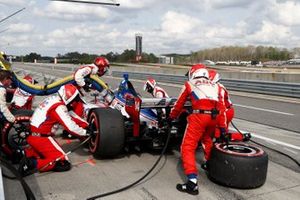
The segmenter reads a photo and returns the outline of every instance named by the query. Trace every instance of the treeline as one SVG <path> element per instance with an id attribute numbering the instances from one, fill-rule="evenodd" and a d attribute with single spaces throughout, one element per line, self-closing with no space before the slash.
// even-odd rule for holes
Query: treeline
<path id="1" fill-rule="evenodd" d="M 192 52 L 189 56 L 177 56 L 176 63 L 196 63 L 200 62 L 204 60 L 221 61 L 246 61 L 257 60 L 263 62 L 273 60 L 279 61 L 277 60 L 288 60 L 295 57 L 296 55 L 300 55 L 300 48 L 295 48 L 291 50 L 284 48 L 269 47 L 261 46 L 249 46 L 245 47 L 235 46 L 224 46 L 224 47 L 209 49 L 201 50 L 196 52 Z"/>
<path id="2" fill-rule="evenodd" d="M 131 50 L 127 49 L 123 53 L 119 54 L 118 53 L 110 52 L 109 53 L 100 55 L 83 53 L 75 52 L 71 52 L 61 55 L 63 54 L 58 54 L 55 58 L 57 59 L 58 63 L 64 63 L 83 64 L 92 63 L 97 56 L 103 56 L 107 58 L 110 62 L 136 62 L 136 55 L 135 50 Z M 34 60 L 37 60 L 37 62 L 49 62 L 53 63 L 54 61 L 54 57 L 46 57 L 36 53 L 30 53 L 30 54 L 23 56 L 17 56 L 15 60 L 17 61 L 26 62 L 34 62 Z M 158 57 L 156 57 L 153 53 L 147 54 L 148 53 L 143 53 L 142 58 L 139 62 L 152 63 L 157 63 L 158 61 Z"/>
<path id="3" fill-rule="evenodd" d="M 192 52 L 189 54 L 184 55 L 174 54 L 164 54 L 167 56 L 174 57 L 174 64 L 190 64 L 197 63 L 201 62 L 205 60 L 210 60 L 215 62 L 220 61 L 263 61 L 261 62 L 270 61 L 289 60 L 289 59 L 300 56 L 300 48 L 295 48 L 289 50 L 285 48 L 267 47 L 263 46 L 248 46 L 244 47 L 236 46 L 224 46 L 224 47 L 201 50 L 196 52 Z M 100 55 L 83 53 L 75 52 L 71 52 L 64 54 L 58 54 L 55 58 L 57 58 L 59 63 L 72 63 L 77 64 L 92 63 L 95 57 L 100 56 L 104 56 L 111 62 L 125 62 L 132 63 L 136 62 L 136 54 L 135 50 L 129 49 L 125 49 L 122 54 L 111 52 L 104 54 Z M 46 57 L 36 53 L 31 53 L 24 56 L 20 56 L 16 57 L 16 61 L 30 62 L 34 62 L 35 58 L 39 62 L 54 62 L 54 57 Z M 143 53 L 142 58 L 139 62 L 152 63 L 158 63 L 158 57 L 152 53 Z"/>

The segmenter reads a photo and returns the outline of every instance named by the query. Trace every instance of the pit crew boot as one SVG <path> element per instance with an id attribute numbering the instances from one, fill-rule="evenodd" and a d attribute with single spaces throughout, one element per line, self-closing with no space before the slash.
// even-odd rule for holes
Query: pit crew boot
<path id="1" fill-rule="evenodd" d="M 32 158 L 23 157 L 21 161 L 20 162 L 18 170 L 21 176 L 24 177 L 32 174 L 36 172 L 37 168 L 37 163 L 36 159 Z"/>
<path id="2" fill-rule="evenodd" d="M 198 187 L 197 183 L 195 183 L 190 180 L 189 181 L 183 184 L 177 184 L 176 189 L 180 191 L 181 192 L 185 192 L 192 195 L 197 195 L 199 194 Z"/>
<path id="3" fill-rule="evenodd" d="M 56 172 L 61 172 L 70 170 L 71 168 L 72 167 L 70 162 L 66 160 L 60 160 L 56 162 L 54 168 L 52 170 Z"/>
<path id="4" fill-rule="evenodd" d="M 20 162 L 25 155 L 25 154 L 24 150 L 20 149 L 16 149 L 18 150 L 13 151 L 11 158 L 11 160 L 13 164 L 17 164 L 20 163 Z"/>

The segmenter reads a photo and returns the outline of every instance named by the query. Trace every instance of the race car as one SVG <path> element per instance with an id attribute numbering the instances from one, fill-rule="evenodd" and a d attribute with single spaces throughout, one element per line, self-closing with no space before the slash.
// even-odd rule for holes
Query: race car
<path id="1" fill-rule="evenodd" d="M 136 91 L 130 81 L 128 81 L 127 87 L 120 87 L 116 89 L 114 94 L 117 105 L 111 106 L 106 106 L 104 100 L 103 100 L 95 95 L 94 105 L 87 104 L 88 111 L 86 110 L 88 122 L 90 123 L 97 132 L 96 137 L 91 139 L 90 144 L 90 151 L 97 157 L 105 157 L 117 155 L 126 147 L 135 146 L 152 148 L 153 149 L 161 149 L 164 147 L 166 138 L 170 130 L 171 134 L 171 142 L 181 141 L 186 125 L 186 118 L 189 113 L 190 103 L 186 103 L 186 108 L 188 109 L 183 110 L 179 118 L 172 123 L 172 127 L 168 127 L 166 123 L 166 119 L 171 109 L 176 101 L 176 98 L 165 98 L 161 99 L 153 98 L 142 98 Z"/>

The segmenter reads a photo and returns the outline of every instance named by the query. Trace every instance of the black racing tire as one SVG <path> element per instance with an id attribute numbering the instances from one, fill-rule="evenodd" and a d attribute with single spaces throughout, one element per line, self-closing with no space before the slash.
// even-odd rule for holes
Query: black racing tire
<path id="1" fill-rule="evenodd" d="M 216 143 L 213 148 L 211 153 L 211 157 L 208 163 L 208 176 L 212 181 L 217 183 L 223 185 L 235 188 L 246 189 L 256 188 L 261 186 L 265 183 L 267 175 L 268 161 L 268 155 L 260 148 L 250 145 L 242 143 L 230 143 L 228 147 L 224 144 L 220 143 Z"/>
<path id="2" fill-rule="evenodd" d="M 91 138 L 89 145 L 89 151 L 93 154 L 95 158 L 104 158 L 117 156 L 124 149 L 125 137 L 125 133 L 124 120 L 123 116 L 119 110 L 108 108 L 98 108 L 92 110 L 89 114 L 88 121 L 92 126 L 95 131 L 96 129 L 96 136 Z"/>
<path id="3" fill-rule="evenodd" d="M 183 137 L 184 134 L 186 129 L 187 123 L 187 117 L 189 116 L 189 112 L 186 110 L 182 112 L 181 113 L 178 118 L 177 128 L 178 134 L 179 136 Z"/>
<path id="4" fill-rule="evenodd" d="M 12 114 L 15 116 L 16 120 L 17 121 L 13 124 L 6 122 L 3 126 L 2 130 L 1 131 L 1 145 L 2 149 L 7 155 L 11 156 L 13 152 L 19 149 L 28 145 L 26 141 L 26 137 L 30 134 L 30 119 L 34 111 L 30 110 L 11 110 Z"/>

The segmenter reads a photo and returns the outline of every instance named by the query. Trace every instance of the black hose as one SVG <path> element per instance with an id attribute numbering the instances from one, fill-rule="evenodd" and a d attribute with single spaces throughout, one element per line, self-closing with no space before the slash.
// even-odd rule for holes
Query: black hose
<path id="1" fill-rule="evenodd" d="M 4 174 L 4 172 L 2 172 L 2 176 L 5 178 L 12 180 L 16 180 L 18 178 L 16 177 L 15 177 Z"/>
<path id="2" fill-rule="evenodd" d="M 280 151 L 264 145 L 258 142 L 256 142 L 252 140 L 249 140 L 252 142 L 256 144 L 264 147 L 280 154 L 285 156 L 289 158 L 293 161 L 300 167 L 300 163 L 294 158 L 289 155 L 284 153 Z M 236 127 L 232 121 L 231 122 L 232 126 L 240 133 L 242 134 L 242 132 Z"/>
<path id="3" fill-rule="evenodd" d="M 12 165 L 0 156 L 0 158 L 1 164 L 12 172 L 20 182 L 22 186 L 26 196 L 27 200 L 36 200 L 36 199 L 31 189 L 30 188 L 19 173 Z"/>
<path id="4" fill-rule="evenodd" d="M 163 155 L 164 155 L 168 145 L 170 138 L 171 133 L 170 128 L 169 126 L 167 129 L 168 131 L 169 129 L 168 133 L 166 143 L 158 159 L 157 160 L 147 173 L 143 176 L 134 182 L 128 185 L 116 190 L 109 192 L 97 195 L 93 197 L 88 198 L 87 200 L 94 200 L 103 197 L 118 193 L 119 193 L 128 189 L 134 186 L 140 182 L 148 176 L 156 167 L 160 161 Z"/>

